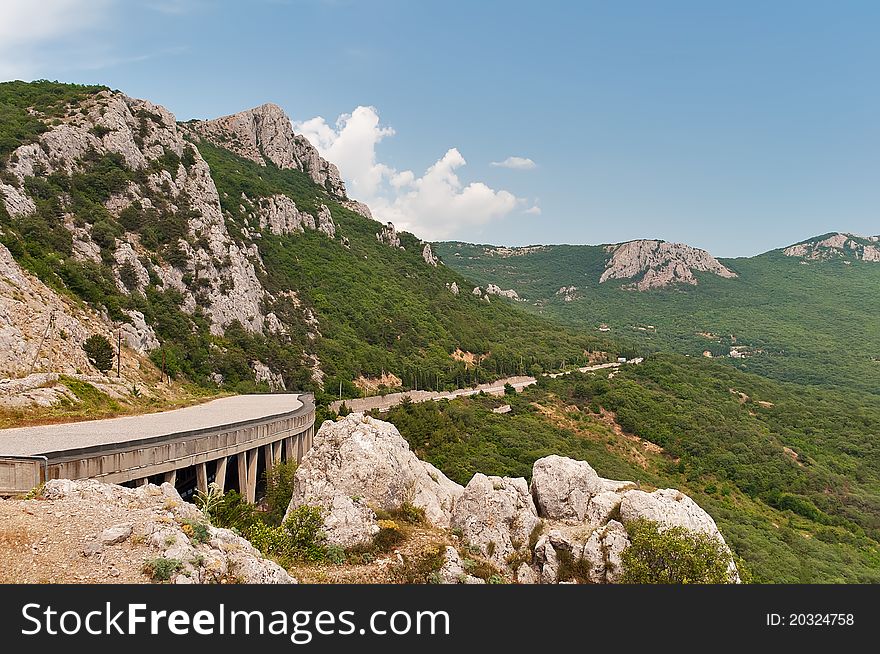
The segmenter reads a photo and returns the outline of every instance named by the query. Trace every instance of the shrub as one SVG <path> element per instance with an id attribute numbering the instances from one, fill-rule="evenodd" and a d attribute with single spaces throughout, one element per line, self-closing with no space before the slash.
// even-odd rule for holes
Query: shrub
<path id="1" fill-rule="evenodd" d="M 293 492 L 293 482 L 297 464 L 293 461 L 277 463 L 265 474 L 266 484 L 266 490 L 265 499 L 268 509 L 265 515 L 266 521 L 274 525 L 280 525 L 288 508 Z"/>
<path id="2" fill-rule="evenodd" d="M 160 557 L 149 560 L 144 563 L 143 572 L 149 576 L 154 581 L 164 582 L 170 580 L 173 574 L 183 568 L 183 562 L 177 559 Z"/>
<path id="3" fill-rule="evenodd" d="M 374 538 L 374 544 L 375 548 L 381 551 L 387 551 L 404 540 L 405 536 L 401 530 L 399 525 L 393 520 L 379 520 L 378 523 L 380 530 Z"/>
<path id="4" fill-rule="evenodd" d="M 710 584 L 731 583 L 729 567 L 733 557 L 722 543 L 708 535 L 677 527 L 660 531 L 656 522 L 638 519 L 627 526 L 631 544 L 622 554 L 623 572 L 623 583 L 640 584 Z"/>
<path id="5" fill-rule="evenodd" d="M 185 534 L 189 537 L 191 541 L 197 544 L 201 544 L 207 542 L 210 538 L 209 530 L 207 525 L 203 523 L 191 520 L 186 520 L 183 525 L 182 528 Z"/>
<path id="6" fill-rule="evenodd" d="M 101 372 L 105 372 L 111 369 L 113 365 L 114 354 L 114 349 L 107 338 L 101 335 L 95 334 L 87 339 L 82 346 L 90 362 Z"/>
<path id="7" fill-rule="evenodd" d="M 319 561 L 323 559 L 325 554 L 325 536 L 322 530 L 323 520 L 321 508 L 303 505 L 293 510 L 283 524 L 283 528 L 289 536 L 289 554 L 295 558 L 307 561 Z"/>
<path id="8" fill-rule="evenodd" d="M 507 395 L 514 395 L 516 394 L 516 390 L 514 386 L 508 382 L 509 383 L 505 383 L 504 388 L 504 394 Z"/>

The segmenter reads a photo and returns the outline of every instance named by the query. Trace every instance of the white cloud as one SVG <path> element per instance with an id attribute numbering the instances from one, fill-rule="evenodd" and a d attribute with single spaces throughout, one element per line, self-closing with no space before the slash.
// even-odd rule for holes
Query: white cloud
<path id="1" fill-rule="evenodd" d="M 0 79 L 29 78 L 44 65 L 43 46 L 61 43 L 101 25 L 104 21 L 106 9 L 112 4 L 112 0 L 41 0 L 37 3 L 32 0 L 4 0 L 0 5 Z"/>
<path id="2" fill-rule="evenodd" d="M 521 170 L 530 170 L 536 168 L 536 164 L 532 159 L 523 157 L 513 156 L 509 156 L 505 160 L 498 162 L 492 162 L 491 165 L 497 167 Z"/>
<path id="3" fill-rule="evenodd" d="M 524 213 L 531 215 L 540 215 L 542 214 L 542 210 L 540 206 L 536 204 L 531 207 L 525 210 Z"/>
<path id="4" fill-rule="evenodd" d="M 381 125 L 377 110 L 373 107 L 358 106 L 351 114 L 343 114 L 332 127 L 322 116 L 294 123 L 294 129 L 308 138 L 325 158 L 337 165 L 346 181 L 349 195 L 367 203 L 378 220 L 394 222 L 397 227 L 414 233 L 422 238 L 432 240 L 447 238 L 469 227 L 479 226 L 504 217 L 524 202 L 506 190 L 495 190 L 481 182 L 464 183 L 458 173 L 467 163 L 457 148 L 451 148 L 419 177 L 411 170 L 399 171 L 377 160 L 376 147 L 385 137 L 395 135 L 392 128 Z"/>

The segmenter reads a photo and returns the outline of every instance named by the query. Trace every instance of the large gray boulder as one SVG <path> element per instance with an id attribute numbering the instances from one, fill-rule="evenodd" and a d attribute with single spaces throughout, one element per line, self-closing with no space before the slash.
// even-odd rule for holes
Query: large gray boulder
<path id="1" fill-rule="evenodd" d="M 303 505 L 320 506 L 325 512 L 324 528 L 329 542 L 343 546 L 368 543 L 377 532 L 375 510 L 393 511 L 408 503 L 423 509 L 429 523 L 438 527 L 448 527 L 454 503 L 463 490 L 433 466 L 418 459 L 393 425 L 359 413 L 353 413 L 338 421 L 325 421 L 316 435 L 313 446 L 301 462 L 295 475 L 293 495 L 288 511 Z"/>
<path id="2" fill-rule="evenodd" d="M 477 472 L 466 487 L 462 495 L 456 500 L 450 525 L 462 531 L 464 539 L 471 545 L 478 548 L 482 556 L 503 568 L 507 566 L 509 557 L 514 554 L 527 552 L 531 534 L 540 521 L 525 478 L 492 477 Z"/>
<path id="3" fill-rule="evenodd" d="M 587 462 L 554 455 L 537 460 L 533 465 L 533 473 L 531 485 L 531 491 L 540 515 L 551 520 L 568 520 L 580 522 L 585 519 L 591 498 L 603 490 L 599 475 Z"/>
<path id="4" fill-rule="evenodd" d="M 620 505 L 620 515 L 624 526 L 639 519 L 654 521 L 662 528 L 682 527 L 691 531 L 704 533 L 717 539 L 723 543 L 724 540 L 715 522 L 710 515 L 688 496 L 675 489 L 662 489 L 649 493 L 639 490 L 631 490 L 624 493 Z"/>

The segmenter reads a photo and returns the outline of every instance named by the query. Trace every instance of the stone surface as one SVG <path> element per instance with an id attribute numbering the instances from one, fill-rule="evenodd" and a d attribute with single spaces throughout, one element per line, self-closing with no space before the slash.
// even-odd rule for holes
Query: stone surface
<path id="1" fill-rule="evenodd" d="M 335 196 L 346 198 L 345 186 L 336 166 L 320 157 L 319 153 L 305 137 L 295 134 L 289 118 L 279 106 L 269 103 L 252 109 L 212 120 L 194 122 L 189 124 L 192 129 L 215 144 L 229 149 L 241 156 L 261 165 L 266 165 L 266 158 L 281 169 L 293 169 L 307 173 L 313 181 Z"/>
<path id="2" fill-rule="evenodd" d="M 824 238 L 794 245 L 784 249 L 783 252 L 786 256 L 802 258 L 806 261 L 819 261 L 832 259 L 857 260 L 869 262 L 880 262 L 880 248 L 877 244 L 880 240 L 880 236 L 862 236 L 846 233 L 836 233 Z"/>
<path id="3" fill-rule="evenodd" d="M 444 553 L 444 562 L 438 573 L 441 583 L 446 584 L 485 584 L 484 580 L 469 574 L 464 567 L 459 553 L 457 549 L 451 546 L 446 546 Z"/>
<path id="4" fill-rule="evenodd" d="M 534 462 L 531 489 L 539 514 L 543 517 L 554 520 L 571 520 L 579 522 L 585 519 L 591 498 L 602 490 L 599 476 L 587 462 L 574 460 L 566 457 L 552 455 L 538 460 Z"/>
<path id="5" fill-rule="evenodd" d="M 625 243 L 607 246 L 606 250 L 610 255 L 599 281 L 602 283 L 610 280 L 639 278 L 624 287 L 642 291 L 683 283 L 693 285 L 698 283 L 692 271 L 708 272 L 726 278 L 736 277 L 735 273 L 727 268 L 706 251 L 686 245 L 654 240 L 636 240 Z"/>
<path id="6" fill-rule="evenodd" d="M 378 241 L 393 248 L 398 248 L 402 249 L 399 236 L 393 223 L 389 222 L 382 226 L 380 231 L 375 235 Z"/>
<path id="7" fill-rule="evenodd" d="M 466 486 L 462 495 L 456 500 L 450 525 L 461 530 L 464 538 L 470 545 L 477 547 L 482 555 L 500 567 L 506 567 L 508 556 L 528 551 L 530 535 L 540 522 L 527 484 L 524 478 L 490 477 L 477 472 Z"/>
<path id="8" fill-rule="evenodd" d="M 51 505 L 56 519 L 63 515 L 69 528 L 78 534 L 89 531 L 115 517 L 124 515 L 129 521 L 100 527 L 76 552 L 80 572 L 88 572 L 90 579 L 98 581 L 117 580 L 144 583 L 150 581 L 143 573 L 145 562 L 161 557 L 179 560 L 182 566 L 173 583 L 296 583 L 280 565 L 266 559 L 245 539 L 228 530 L 211 527 L 199 509 L 183 500 L 171 484 L 141 486 L 133 489 L 89 480 L 51 480 L 44 485 L 42 506 Z M 208 537 L 206 542 L 191 540 L 193 522 L 205 525 Z"/>
<path id="9" fill-rule="evenodd" d="M 429 243 L 425 243 L 422 252 L 422 256 L 425 262 L 429 265 L 436 267 L 439 263 L 439 259 L 434 254 Z"/>
<path id="10" fill-rule="evenodd" d="M 314 444 L 297 469 L 290 509 L 303 505 L 321 506 L 325 511 L 325 526 L 329 541 L 346 545 L 368 541 L 378 530 L 372 508 L 390 511 L 398 509 L 406 502 L 424 510 L 427 520 L 434 526 L 449 527 L 453 505 L 463 489 L 431 465 L 418 459 L 393 425 L 359 413 L 353 413 L 336 422 L 325 421 L 315 436 Z M 341 531 L 341 525 L 345 525 L 345 535 Z M 336 521 L 339 513 L 345 516 Z"/>

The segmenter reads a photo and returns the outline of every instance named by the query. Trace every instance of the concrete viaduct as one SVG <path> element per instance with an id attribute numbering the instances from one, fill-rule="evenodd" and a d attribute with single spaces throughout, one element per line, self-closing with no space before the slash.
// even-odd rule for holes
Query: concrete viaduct
<path id="1" fill-rule="evenodd" d="M 15 495 L 24 493 L 50 479 L 96 479 L 104 482 L 131 485 L 171 482 L 186 496 L 197 490 L 206 491 L 211 481 L 223 489 L 235 488 L 251 502 L 255 501 L 262 471 L 271 469 L 277 462 L 293 460 L 299 462 L 313 444 L 315 414 L 314 399 L 311 394 L 266 394 L 227 397 L 191 407 L 158 413 L 101 420 L 0 430 L 0 495 Z"/>

